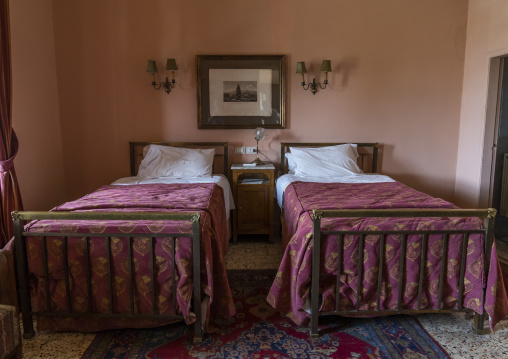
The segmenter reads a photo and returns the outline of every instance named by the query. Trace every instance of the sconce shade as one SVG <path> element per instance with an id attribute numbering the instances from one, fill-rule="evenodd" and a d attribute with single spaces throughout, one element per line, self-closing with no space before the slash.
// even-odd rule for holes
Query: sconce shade
<path id="1" fill-rule="evenodd" d="M 297 66 L 296 73 L 302 74 L 307 73 L 307 68 L 306 70 L 305 62 L 297 62 Z"/>
<path id="2" fill-rule="evenodd" d="M 331 66 L 331 61 L 329 60 L 323 60 L 320 71 L 325 72 L 330 72 L 332 71 Z"/>
<path id="3" fill-rule="evenodd" d="M 178 68 L 175 60 L 174 58 L 172 59 L 167 59 L 166 71 L 167 70 L 174 71 L 178 70 Z"/>
<path id="4" fill-rule="evenodd" d="M 148 60 L 147 72 L 152 73 L 158 72 L 157 65 L 156 67 L 156 62 L 153 60 Z"/>

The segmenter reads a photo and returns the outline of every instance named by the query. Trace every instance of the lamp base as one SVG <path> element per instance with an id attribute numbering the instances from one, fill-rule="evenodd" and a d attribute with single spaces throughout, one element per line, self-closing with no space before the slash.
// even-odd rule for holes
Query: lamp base
<path id="1" fill-rule="evenodd" d="M 260 157 L 256 157 L 256 159 L 250 163 L 253 165 L 262 165 L 265 163 L 258 158 Z"/>

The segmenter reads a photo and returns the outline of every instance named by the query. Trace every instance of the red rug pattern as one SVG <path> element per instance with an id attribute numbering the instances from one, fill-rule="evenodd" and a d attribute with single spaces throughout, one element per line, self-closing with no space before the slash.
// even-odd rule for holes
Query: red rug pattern
<path id="1" fill-rule="evenodd" d="M 163 328 L 122 330 L 99 333 L 82 358 L 148 358 L 152 359 L 171 358 L 260 358 L 345 358 L 349 359 L 366 358 L 450 358 L 445 350 L 430 337 L 413 316 L 397 316 L 357 319 L 330 317 L 328 321 L 320 320 L 321 337 L 310 340 L 308 328 L 299 327 L 268 305 L 266 301 L 267 289 L 265 283 L 269 283 L 273 277 L 251 272 L 240 273 L 238 278 L 231 278 L 232 290 L 237 310 L 236 316 L 223 321 L 216 321 L 214 325 L 215 333 L 206 334 L 202 343 L 193 344 L 191 331 L 184 324 L 178 323 Z"/>

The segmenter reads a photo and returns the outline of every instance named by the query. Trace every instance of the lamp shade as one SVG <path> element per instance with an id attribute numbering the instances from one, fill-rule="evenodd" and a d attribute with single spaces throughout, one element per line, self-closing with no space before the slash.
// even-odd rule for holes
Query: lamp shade
<path id="1" fill-rule="evenodd" d="M 254 130 L 255 138 L 258 141 L 264 139 L 266 135 L 265 130 L 264 128 L 260 127 L 259 127 Z"/>
<path id="2" fill-rule="evenodd" d="M 320 71 L 325 72 L 330 72 L 332 71 L 331 66 L 331 61 L 329 60 L 323 60 Z"/>
<path id="3" fill-rule="evenodd" d="M 158 72 L 158 71 L 155 60 L 148 60 L 147 72 L 152 73 Z"/>
<path id="4" fill-rule="evenodd" d="M 296 73 L 302 74 L 307 73 L 307 68 L 306 70 L 305 62 L 297 62 L 297 66 Z"/>
<path id="5" fill-rule="evenodd" d="M 178 70 L 178 68 L 175 60 L 174 58 L 172 59 L 167 59 L 166 71 L 167 70 L 174 71 Z"/>

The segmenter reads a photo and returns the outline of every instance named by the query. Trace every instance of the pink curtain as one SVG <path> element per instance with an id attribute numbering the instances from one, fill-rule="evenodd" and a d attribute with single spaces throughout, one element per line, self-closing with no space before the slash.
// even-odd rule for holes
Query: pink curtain
<path id="1" fill-rule="evenodd" d="M 13 162 L 18 149 L 18 140 L 12 128 L 12 123 L 11 114 L 12 110 L 11 95 L 11 66 L 10 43 L 9 18 L 9 0 L 0 0 L 0 106 L 0 194 L 1 198 L 0 209 L 0 248 L 4 246 L 13 235 L 13 228 L 11 216 L 11 210 L 22 210 L 22 202 Z"/>

